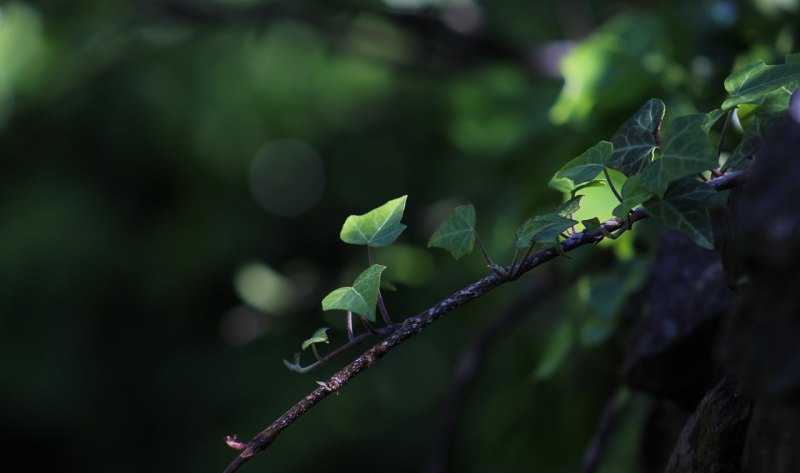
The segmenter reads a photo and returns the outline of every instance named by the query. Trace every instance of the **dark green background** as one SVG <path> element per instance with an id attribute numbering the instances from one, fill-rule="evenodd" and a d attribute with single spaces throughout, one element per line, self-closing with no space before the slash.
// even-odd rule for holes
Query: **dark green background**
<path id="1" fill-rule="evenodd" d="M 525 2 L 502 0 L 457 6 L 445 1 L 393 2 L 149 1 L 0 2 L 0 455 L 4 471 L 221 471 L 236 453 L 222 443 L 228 433 L 250 438 L 349 359 L 352 353 L 309 375 L 290 373 L 282 364 L 319 325 L 331 326 L 333 344 L 343 342 L 342 314 L 322 314 L 318 301 L 366 267 L 365 253 L 337 239 L 343 219 L 408 193 L 405 223 L 409 226 L 396 247 L 376 252 L 399 291 L 385 296 L 396 320 L 414 314 L 487 272 L 477 253 L 455 263 L 442 251 L 424 249 L 428 236 L 453 204 L 474 202 L 482 238 L 498 261 L 510 260 L 515 227 L 534 211 L 550 209 L 561 199 L 546 183 L 561 165 L 612 132 L 647 99 L 657 95 L 674 111 L 711 111 L 725 98 L 721 82 L 733 67 L 758 58 L 773 62 L 796 48 L 796 18 L 773 2 L 679 1 L 640 4 L 613 1 Z M 417 471 L 427 460 L 434 425 L 461 348 L 536 279 L 532 275 L 444 318 L 310 412 L 242 471 Z M 537 383 L 534 373 L 560 319 L 584 309 L 571 286 L 551 298 L 497 345 L 467 409 L 456 453 L 458 471 L 574 471 L 616 379 L 602 364 L 616 355 L 613 336 L 587 337 L 553 376 Z M 636 436 L 647 400 L 640 397 L 609 457 L 606 471 L 635 471 Z M 584 284 L 600 284 L 604 273 L 591 268 L 615 258 L 609 249 L 588 249 L 562 265 L 565 280 L 598 274 Z M 558 53 L 576 45 L 565 91 L 557 66 Z M 441 18 L 470 19 L 475 13 L 481 18 L 479 29 L 460 33 Z M 253 196 L 252 180 L 270 196 L 265 209 Z M 619 256 L 647 253 L 646 240 L 631 246 Z"/>

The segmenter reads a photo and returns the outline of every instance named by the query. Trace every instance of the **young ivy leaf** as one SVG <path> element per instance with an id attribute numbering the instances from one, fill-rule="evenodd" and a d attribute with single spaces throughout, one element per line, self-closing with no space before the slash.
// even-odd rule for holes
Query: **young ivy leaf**
<path id="1" fill-rule="evenodd" d="M 715 192 L 713 188 L 697 180 L 693 177 L 686 177 L 670 184 L 669 188 L 662 199 L 654 198 L 645 202 L 644 206 L 650 215 L 667 226 L 680 231 L 688 236 L 698 245 L 704 248 L 713 249 L 713 234 L 709 214 L 704 202 Z"/>
<path id="2" fill-rule="evenodd" d="M 605 141 L 601 141 L 589 149 L 579 156 L 570 161 L 559 170 L 555 175 L 555 179 L 570 179 L 574 185 L 580 184 L 594 180 L 603 170 L 612 153 L 612 143 Z"/>
<path id="3" fill-rule="evenodd" d="M 373 322 L 377 321 L 375 311 L 377 300 L 377 295 L 381 277 L 381 273 L 387 268 L 381 265 L 376 264 L 369 267 L 357 277 L 352 287 L 344 287 L 334 290 L 325 297 L 322 302 L 322 306 L 323 310 L 341 310 L 350 311 L 359 315 Z"/>
<path id="4" fill-rule="evenodd" d="M 405 207 L 407 196 L 403 196 L 389 201 L 383 205 L 363 215 L 352 215 L 347 218 L 340 233 L 340 239 L 346 243 L 358 245 L 367 245 L 371 247 L 384 247 L 393 243 L 407 226 L 400 223 Z"/>
<path id="5" fill-rule="evenodd" d="M 308 339 L 303 342 L 301 346 L 302 350 L 306 350 L 310 346 L 317 343 L 329 343 L 327 333 L 328 327 L 324 327 L 315 331 L 315 333 Z"/>
<path id="6" fill-rule="evenodd" d="M 450 252 L 455 259 L 472 252 L 475 240 L 475 234 L 476 214 L 474 206 L 470 204 L 456 207 L 444 222 L 435 230 L 428 243 L 427 247 L 437 247 L 442 248 Z"/>
<path id="7" fill-rule="evenodd" d="M 716 154 L 708 139 L 707 133 L 703 130 L 703 124 L 706 118 L 705 114 L 692 114 L 674 119 L 668 131 L 666 141 L 662 148 L 661 156 L 644 169 L 641 175 L 641 186 L 660 197 L 664 195 L 670 183 L 682 177 L 712 169 L 718 166 Z"/>
<path id="8" fill-rule="evenodd" d="M 550 243 L 556 240 L 560 234 L 579 222 L 564 217 L 555 213 L 551 213 L 530 218 L 519 227 L 516 234 L 517 238 L 515 245 L 516 248 L 523 249 L 528 247 L 533 243 Z"/>
<path id="9" fill-rule="evenodd" d="M 584 195 L 579 195 L 570 199 L 563 203 L 558 207 L 554 213 L 562 217 L 568 217 L 572 214 L 576 213 L 580 208 L 580 202 L 583 196 Z"/>
<path id="10" fill-rule="evenodd" d="M 725 89 L 730 93 L 730 97 L 723 102 L 722 109 L 727 110 L 741 104 L 750 103 L 758 103 L 769 93 L 781 88 L 794 89 L 800 82 L 800 63 L 790 55 L 785 64 L 777 65 L 766 65 L 762 60 L 748 65 L 734 72 L 724 80 Z"/>
<path id="11" fill-rule="evenodd" d="M 636 175 L 628 178 L 622 188 L 621 193 L 622 201 L 618 206 L 613 209 L 612 214 L 618 218 L 626 218 L 628 213 L 636 207 L 652 197 L 653 193 L 644 188 L 641 184 L 641 175 Z"/>
<path id="12" fill-rule="evenodd" d="M 650 99 L 643 105 L 641 109 L 624 123 L 612 138 L 613 148 L 611 156 L 606 165 L 621 172 L 627 176 L 631 176 L 637 174 L 651 162 L 654 150 L 658 145 L 658 131 L 665 112 L 665 105 L 660 99 Z"/>

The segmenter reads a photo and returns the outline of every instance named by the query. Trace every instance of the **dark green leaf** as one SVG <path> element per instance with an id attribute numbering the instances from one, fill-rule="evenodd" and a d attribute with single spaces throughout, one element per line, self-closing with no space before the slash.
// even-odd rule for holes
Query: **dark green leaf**
<path id="1" fill-rule="evenodd" d="M 323 299 L 322 304 L 323 310 L 341 310 L 350 311 L 364 317 L 373 322 L 376 320 L 375 311 L 378 289 L 380 284 L 381 274 L 387 267 L 375 264 L 368 268 L 358 276 L 352 287 L 344 287 L 334 290 Z"/>
<path id="2" fill-rule="evenodd" d="M 612 146 L 610 142 L 602 141 L 579 156 L 570 161 L 559 170 L 555 175 L 556 179 L 566 178 L 572 181 L 575 185 L 591 181 L 603 171 L 605 164 L 610 158 L 612 150 Z"/>
<path id="3" fill-rule="evenodd" d="M 516 234 L 517 238 L 514 246 L 521 249 L 526 248 L 533 243 L 550 243 L 556 240 L 560 234 L 579 222 L 561 216 L 555 213 L 551 213 L 534 217 L 529 219 L 519 227 Z"/>
<path id="4" fill-rule="evenodd" d="M 651 162 L 654 150 L 658 145 L 657 132 L 663 118 L 665 110 L 665 104 L 660 99 L 650 99 L 637 113 L 627 120 L 612 138 L 613 150 L 610 159 L 607 163 L 608 167 L 618 170 L 627 176 L 631 176 L 637 174 Z"/>
<path id="5" fill-rule="evenodd" d="M 324 327 L 317 330 L 309 339 L 305 340 L 302 344 L 302 349 L 305 350 L 310 346 L 317 343 L 329 343 L 327 333 L 328 327 Z"/>
<path id="6" fill-rule="evenodd" d="M 724 80 L 725 89 L 730 93 L 730 97 L 723 102 L 722 108 L 726 110 L 745 103 L 760 103 L 764 96 L 778 89 L 786 88 L 791 94 L 791 89 L 795 88 L 800 82 L 800 63 L 791 58 L 789 63 L 778 65 L 767 65 L 762 61 L 755 62 L 734 72 Z"/>
<path id="7" fill-rule="evenodd" d="M 340 238 L 347 243 L 359 245 L 367 245 L 373 247 L 384 247 L 393 243 L 406 227 L 400 223 L 404 211 L 407 195 L 390 201 L 383 205 L 363 215 L 352 215 L 347 218 L 340 233 Z"/>
<path id="8" fill-rule="evenodd" d="M 708 133 L 714 125 L 720 118 L 726 114 L 726 111 L 721 109 L 717 109 L 713 111 L 706 114 L 702 127 L 705 132 Z"/>
<path id="9" fill-rule="evenodd" d="M 621 196 L 623 200 L 612 212 L 615 217 L 620 218 L 625 218 L 629 212 L 642 203 L 653 196 L 653 193 L 644 188 L 641 184 L 641 175 L 636 175 L 627 179 L 621 190 Z"/>
<path id="10" fill-rule="evenodd" d="M 651 216 L 669 227 L 680 231 L 687 235 L 698 245 L 705 248 L 713 249 L 713 235 L 708 211 L 705 206 L 705 202 L 716 191 L 708 185 L 698 181 L 691 176 L 672 183 L 662 199 L 653 198 L 644 203 L 645 208 Z"/>
<path id="11" fill-rule="evenodd" d="M 456 207 L 446 220 L 435 230 L 428 243 L 427 247 L 437 247 L 442 248 L 448 251 L 457 259 L 466 254 L 472 252 L 475 239 L 475 234 L 476 214 L 474 206 L 470 204 Z"/>
<path id="12" fill-rule="evenodd" d="M 703 129 L 705 114 L 694 114 L 679 117 L 672 121 L 671 126 L 666 134 L 666 141 L 662 149 L 660 158 L 655 160 L 642 172 L 641 185 L 658 196 L 663 196 L 669 184 L 677 179 L 714 168 L 718 166 L 715 150 L 709 142 L 707 134 Z"/>
<path id="13" fill-rule="evenodd" d="M 586 220 L 581 220 L 581 224 L 583 225 L 586 230 L 593 234 L 595 233 L 602 232 L 601 222 L 598 217 L 594 217 Z"/>

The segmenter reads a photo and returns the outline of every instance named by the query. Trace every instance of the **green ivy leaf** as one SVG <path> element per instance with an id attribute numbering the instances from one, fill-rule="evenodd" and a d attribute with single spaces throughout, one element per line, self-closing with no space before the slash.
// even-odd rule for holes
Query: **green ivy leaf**
<path id="1" fill-rule="evenodd" d="M 340 233 L 340 239 L 346 243 L 358 245 L 367 245 L 371 247 L 384 247 L 393 243 L 407 226 L 400 223 L 405 207 L 407 196 L 403 196 L 389 201 L 383 205 L 363 215 L 352 215 L 347 218 Z"/>
<path id="2" fill-rule="evenodd" d="M 693 114 L 679 117 L 673 120 L 667 134 L 667 139 L 662 149 L 661 156 L 644 169 L 641 176 L 641 186 L 659 196 L 663 196 L 669 184 L 677 179 L 717 167 L 718 163 L 715 151 L 709 142 L 708 137 L 703 128 L 705 114 Z"/>
<path id="3" fill-rule="evenodd" d="M 570 161 L 565 165 L 556 173 L 555 178 L 560 179 L 565 178 L 571 180 L 575 185 L 591 181 L 601 173 L 610 157 L 612 152 L 612 143 L 605 141 L 601 141 L 577 157 Z"/>
<path id="4" fill-rule="evenodd" d="M 628 213 L 636 207 L 652 197 L 654 194 L 642 186 L 641 181 L 641 175 L 636 175 L 627 179 L 620 192 L 623 201 L 612 211 L 613 215 L 618 218 L 626 218 Z"/>
<path id="5" fill-rule="evenodd" d="M 800 63 L 789 56 L 787 64 L 775 65 L 766 65 L 762 60 L 748 65 L 734 72 L 724 80 L 724 87 L 730 93 L 730 97 L 723 102 L 722 109 L 727 110 L 744 103 L 760 103 L 764 96 L 780 88 L 793 89 L 800 83 Z"/>
<path id="6" fill-rule="evenodd" d="M 703 130 L 708 134 L 711 129 L 718 120 L 727 113 L 725 110 L 717 109 L 713 111 L 706 114 L 704 121 L 702 125 Z"/>
<path id="7" fill-rule="evenodd" d="M 323 310 L 340 310 L 351 311 L 366 318 L 372 322 L 376 322 L 375 312 L 378 290 L 380 284 L 381 274 L 387 267 L 375 264 L 369 267 L 357 277 L 352 287 L 344 287 L 334 290 L 323 299 L 322 304 Z"/>
<path id="8" fill-rule="evenodd" d="M 551 213 L 530 218 L 519 227 L 516 234 L 517 238 L 515 245 L 516 248 L 523 249 L 529 246 L 533 243 L 551 243 L 557 239 L 560 234 L 579 222 L 564 217 L 555 213 Z"/>
<path id="9" fill-rule="evenodd" d="M 600 232 L 602 232 L 602 225 L 598 217 L 594 217 L 586 220 L 581 220 L 580 222 L 584 227 L 587 231 L 593 234 Z"/>
<path id="10" fill-rule="evenodd" d="M 709 215 L 705 203 L 710 196 L 715 193 L 714 189 L 692 177 L 687 177 L 672 183 L 662 199 L 654 198 L 644 203 L 645 208 L 651 216 L 669 227 L 680 231 L 687 235 L 698 245 L 704 248 L 713 249 L 713 234 Z"/>
<path id="11" fill-rule="evenodd" d="M 665 104 L 660 99 L 650 99 L 643 105 L 641 109 L 624 123 L 612 138 L 613 150 L 610 158 L 606 164 L 611 168 L 618 170 L 627 176 L 631 176 L 637 174 L 651 162 L 654 150 L 658 145 L 658 130 L 663 119 L 665 111 Z"/>
<path id="12" fill-rule="evenodd" d="M 584 195 L 579 195 L 570 199 L 563 203 L 558 207 L 554 213 L 562 217 L 568 217 L 572 214 L 576 213 L 580 208 L 580 202 L 583 196 Z"/>
<path id="13" fill-rule="evenodd" d="M 324 327 L 315 331 L 313 335 L 302 343 L 302 350 L 306 350 L 310 346 L 317 343 L 329 343 L 327 333 L 328 327 Z"/>
<path id="14" fill-rule="evenodd" d="M 435 230 L 428 243 L 427 247 L 437 247 L 442 248 L 450 252 L 456 260 L 465 254 L 471 253 L 473 249 L 475 238 L 476 212 L 474 206 L 470 204 L 456 207 L 444 222 Z"/>
<path id="15" fill-rule="evenodd" d="M 765 117 L 756 116 L 746 131 L 739 144 L 734 150 L 722 167 L 722 172 L 731 169 L 738 170 L 746 167 L 748 163 L 748 158 L 756 154 L 772 133 L 788 120 L 788 115 L 783 113 Z"/>

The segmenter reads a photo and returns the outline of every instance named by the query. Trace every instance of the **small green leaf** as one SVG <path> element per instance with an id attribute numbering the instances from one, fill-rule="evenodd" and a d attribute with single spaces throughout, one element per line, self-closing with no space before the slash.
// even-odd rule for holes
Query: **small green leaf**
<path id="1" fill-rule="evenodd" d="M 376 321 L 375 312 L 378 289 L 380 284 L 381 274 L 387 267 L 375 264 L 368 268 L 357 277 L 352 287 L 344 287 L 334 290 L 323 299 L 322 304 L 323 310 L 341 310 L 350 311 L 362 316 L 371 321 Z"/>
<path id="2" fill-rule="evenodd" d="M 427 247 L 437 247 L 442 248 L 450 252 L 456 260 L 465 254 L 471 253 L 473 249 L 475 238 L 476 213 L 473 205 L 470 204 L 456 207 L 446 220 L 435 230 L 428 243 Z"/>
<path id="3" fill-rule="evenodd" d="M 329 343 L 327 333 L 328 327 L 324 327 L 317 330 L 309 339 L 305 340 L 302 344 L 302 350 L 306 350 L 310 346 L 317 343 Z"/>
<path id="4" fill-rule="evenodd" d="M 580 224 L 581 223 L 587 231 L 593 234 L 603 231 L 599 218 L 595 217 L 585 220 L 581 220 Z"/>
<path id="5" fill-rule="evenodd" d="M 665 111 L 665 104 L 660 99 L 650 99 L 641 109 L 624 123 L 612 138 L 613 150 L 607 166 L 618 170 L 627 176 L 631 176 L 637 174 L 651 162 L 654 150 L 658 145 L 658 130 L 663 119 Z"/>
<path id="6" fill-rule="evenodd" d="M 591 181 L 602 172 L 611 155 L 612 149 L 611 143 L 606 141 L 601 141 L 579 156 L 570 161 L 565 165 L 556 173 L 555 178 L 558 179 L 565 178 L 571 180 L 575 185 Z"/>
<path id="7" fill-rule="evenodd" d="M 383 205 L 363 215 L 352 215 L 347 218 L 340 233 L 340 239 L 346 243 L 360 245 L 367 245 L 371 247 L 384 247 L 393 243 L 406 227 L 405 225 L 400 223 L 405 207 L 407 196 L 403 196 L 389 201 Z"/>
<path id="8" fill-rule="evenodd" d="M 800 82 L 800 63 L 790 57 L 788 63 L 779 65 L 766 65 L 762 60 L 748 65 L 734 72 L 724 80 L 725 89 L 730 93 L 730 97 L 723 102 L 722 109 L 727 110 L 740 104 L 751 103 L 760 103 L 764 96 L 778 89 L 794 89 Z"/>
<path id="9" fill-rule="evenodd" d="M 562 217 L 568 217 L 576 212 L 580 209 L 580 202 L 583 196 L 581 194 L 570 199 L 563 203 L 558 207 L 554 213 Z"/>
<path id="10" fill-rule="evenodd" d="M 710 186 L 698 181 L 692 177 L 687 177 L 672 183 L 662 199 L 653 198 L 644 203 L 645 208 L 651 216 L 669 227 L 680 231 L 687 235 L 698 245 L 704 248 L 713 249 L 713 234 L 708 211 L 705 205 L 706 200 L 715 192 Z"/>
<path id="11" fill-rule="evenodd" d="M 717 167 L 718 163 L 715 151 L 709 142 L 707 134 L 703 129 L 705 114 L 692 114 L 674 119 L 668 131 L 666 141 L 662 149 L 661 156 L 644 169 L 641 176 L 641 186 L 659 196 L 663 196 L 669 184 L 677 179 Z"/>
<path id="12" fill-rule="evenodd" d="M 627 179 L 621 190 L 621 196 L 623 200 L 612 212 L 615 217 L 620 218 L 626 218 L 628 213 L 636 207 L 653 196 L 653 193 L 644 188 L 641 184 L 641 175 L 636 175 Z"/>
<path id="13" fill-rule="evenodd" d="M 517 231 L 517 239 L 515 243 L 515 247 L 521 249 L 527 248 L 533 243 L 551 243 L 557 239 L 560 234 L 579 222 L 563 217 L 555 213 L 551 213 L 534 217 L 529 219 L 520 226 Z"/>

